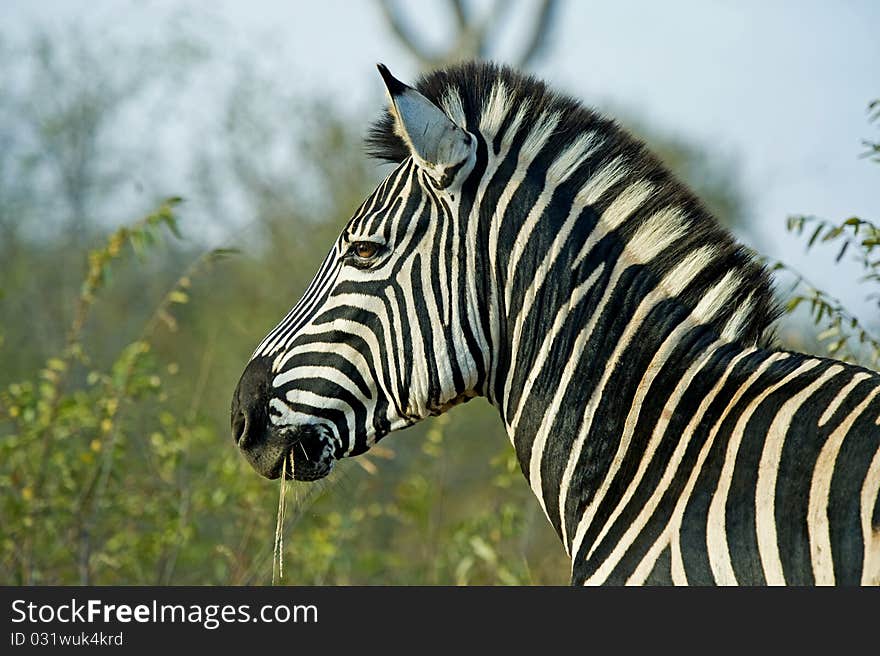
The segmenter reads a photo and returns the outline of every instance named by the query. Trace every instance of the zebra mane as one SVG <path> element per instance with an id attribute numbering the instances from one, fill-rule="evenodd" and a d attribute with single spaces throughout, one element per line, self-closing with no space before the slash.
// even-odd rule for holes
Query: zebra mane
<path id="1" fill-rule="evenodd" d="M 497 155 L 502 142 L 509 142 L 525 133 L 541 133 L 535 156 L 546 160 L 549 170 L 561 171 L 567 181 L 585 185 L 596 168 L 580 165 L 586 162 L 596 136 L 601 137 L 601 150 L 606 161 L 617 159 L 626 165 L 602 182 L 605 192 L 622 192 L 633 182 L 642 181 L 653 189 L 647 206 L 654 208 L 655 218 L 672 207 L 676 212 L 666 212 L 668 220 L 656 222 L 659 227 L 677 236 L 657 255 L 655 265 L 666 269 L 697 249 L 712 250 L 712 285 L 723 278 L 738 286 L 725 303 L 726 311 L 717 314 L 728 316 L 728 337 L 746 344 L 772 345 L 775 340 L 772 325 L 780 315 L 769 274 L 748 249 L 736 242 L 732 234 L 720 224 L 688 186 L 676 178 L 644 144 L 609 118 L 587 108 L 574 98 L 554 92 L 541 80 L 518 72 L 508 67 L 487 62 L 468 62 L 423 75 L 413 87 L 447 113 L 451 119 L 472 133 L 479 133 Z M 400 163 L 410 155 L 407 145 L 395 131 L 392 115 L 386 110 L 370 128 L 365 140 L 368 156 L 389 162 Z M 696 305 L 710 289 L 708 282 L 704 288 L 690 291 L 694 298 L 684 299 Z"/>

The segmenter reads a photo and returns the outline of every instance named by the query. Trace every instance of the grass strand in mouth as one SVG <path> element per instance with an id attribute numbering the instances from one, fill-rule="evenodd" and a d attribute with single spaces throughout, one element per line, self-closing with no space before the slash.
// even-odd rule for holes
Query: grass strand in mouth
<path id="1" fill-rule="evenodd" d="M 282 464 L 282 469 L 280 483 L 279 503 L 277 517 L 273 555 L 272 578 L 272 584 L 276 585 L 276 570 L 279 582 L 283 577 L 283 528 L 285 509 L 286 483 L 287 479 L 286 472 L 288 457 L 284 457 Z M 291 457 L 291 474 L 293 474 L 293 460 Z"/>

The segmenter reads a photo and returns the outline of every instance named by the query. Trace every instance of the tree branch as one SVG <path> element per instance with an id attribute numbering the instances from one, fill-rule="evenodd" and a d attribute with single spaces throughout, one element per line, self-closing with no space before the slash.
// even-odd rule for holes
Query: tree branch
<path id="1" fill-rule="evenodd" d="M 510 13 L 512 4 L 503 0 L 495 0 L 483 18 L 473 16 L 465 0 L 445 0 L 454 18 L 455 31 L 450 44 L 442 53 L 431 54 L 420 45 L 419 38 L 407 25 L 403 17 L 404 12 L 401 5 L 390 0 L 376 0 L 390 31 L 403 47 L 415 58 L 422 70 L 459 61 L 477 58 L 490 58 L 490 46 L 505 13 Z M 523 53 L 513 58 L 513 64 L 522 67 L 528 67 L 532 61 L 543 53 L 549 44 L 549 38 L 560 0 L 542 0 L 536 7 L 531 30 L 525 41 Z"/>
<path id="2" fill-rule="evenodd" d="M 415 39 L 401 19 L 399 10 L 388 0 L 378 0 L 379 7 L 392 33 L 404 48 L 412 54 L 417 60 L 422 68 L 426 68 L 435 64 L 436 59 L 418 46 Z"/>
<path id="3" fill-rule="evenodd" d="M 456 24 L 459 31 L 466 29 L 469 21 L 465 4 L 462 0 L 448 0 L 456 20 Z"/>
<path id="4" fill-rule="evenodd" d="M 537 14 L 537 19 L 531 37 L 525 50 L 518 60 L 517 65 L 524 68 L 528 67 L 536 57 L 540 56 L 547 46 L 549 42 L 549 35 L 552 31 L 551 26 L 559 5 L 558 0 L 543 0 Z"/>

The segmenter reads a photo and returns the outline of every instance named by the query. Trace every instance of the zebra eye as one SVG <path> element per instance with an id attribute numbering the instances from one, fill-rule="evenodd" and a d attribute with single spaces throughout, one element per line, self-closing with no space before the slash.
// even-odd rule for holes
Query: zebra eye
<path id="1" fill-rule="evenodd" d="M 364 259 L 371 259 L 379 252 L 379 244 L 367 241 L 361 241 L 359 242 L 354 242 L 351 247 L 351 251 L 359 258 Z"/>

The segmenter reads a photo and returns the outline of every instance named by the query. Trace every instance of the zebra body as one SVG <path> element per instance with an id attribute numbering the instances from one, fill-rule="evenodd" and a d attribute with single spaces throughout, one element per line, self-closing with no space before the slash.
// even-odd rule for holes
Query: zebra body
<path id="1" fill-rule="evenodd" d="M 880 375 L 849 364 L 774 349 L 769 331 L 776 314 L 768 275 L 642 145 L 612 123 L 536 81 L 488 64 L 471 64 L 431 74 L 412 90 L 380 67 L 389 93 L 390 111 L 375 127 L 369 141 L 373 154 L 399 164 L 349 221 L 303 298 L 256 349 L 233 397 L 233 434 L 247 459 L 264 475 L 277 478 L 286 459 L 296 478 L 310 480 L 327 475 L 336 459 L 362 453 L 384 435 L 480 395 L 498 408 L 526 478 L 572 560 L 572 583 L 880 584 Z"/>

